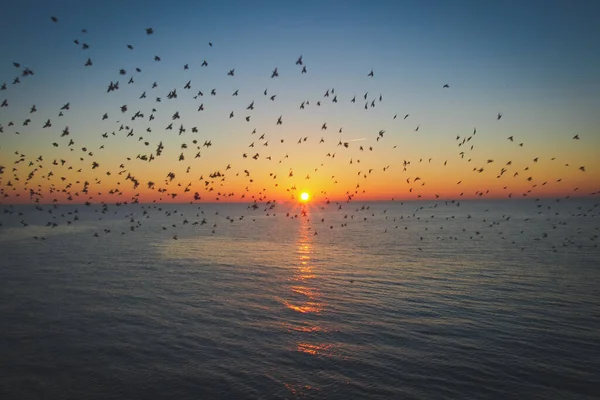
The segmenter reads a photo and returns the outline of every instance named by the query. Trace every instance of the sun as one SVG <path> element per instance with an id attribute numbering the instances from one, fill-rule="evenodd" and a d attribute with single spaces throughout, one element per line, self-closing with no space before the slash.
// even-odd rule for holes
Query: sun
<path id="1" fill-rule="evenodd" d="M 310 195 L 306 192 L 302 192 L 300 196 L 300 199 L 304 202 L 308 201 L 310 197 Z"/>

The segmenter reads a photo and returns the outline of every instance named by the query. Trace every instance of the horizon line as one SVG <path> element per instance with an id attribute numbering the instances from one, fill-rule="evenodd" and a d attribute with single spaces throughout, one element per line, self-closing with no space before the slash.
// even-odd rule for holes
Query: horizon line
<path id="1" fill-rule="evenodd" d="M 4 203 L 0 202 L 0 206 L 29 206 L 70 205 L 85 206 L 110 205 L 119 207 L 131 205 L 190 205 L 245 204 L 249 205 L 256 204 L 282 204 L 286 205 L 290 204 L 301 205 L 327 205 L 327 200 L 317 200 L 304 202 L 296 200 L 283 201 L 274 199 L 273 200 L 257 201 L 198 201 L 172 202 L 164 201 L 136 202 L 132 201 L 120 202 L 87 201 L 83 202 L 40 202 Z M 517 201 L 558 200 L 590 200 L 600 196 L 600 191 L 585 195 L 568 196 L 524 196 L 508 198 L 490 197 L 452 198 L 431 198 L 409 199 L 353 199 L 349 200 L 333 199 L 328 199 L 329 203 L 350 203 L 354 202 L 371 203 L 377 203 L 408 202 L 412 203 L 421 202 L 462 202 L 509 201 Z"/>

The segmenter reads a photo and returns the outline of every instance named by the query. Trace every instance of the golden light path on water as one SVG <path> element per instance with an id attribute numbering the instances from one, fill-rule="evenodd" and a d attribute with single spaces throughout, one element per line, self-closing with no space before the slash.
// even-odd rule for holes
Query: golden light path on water
<path id="1" fill-rule="evenodd" d="M 315 355 L 331 356 L 330 351 L 333 345 L 322 343 L 316 343 L 311 336 L 312 333 L 323 332 L 324 329 L 312 321 L 326 310 L 326 305 L 319 290 L 314 283 L 319 277 L 319 276 L 311 257 L 313 253 L 314 249 L 313 239 L 315 235 L 309 226 L 308 213 L 306 209 L 307 206 L 303 206 L 302 213 L 303 217 L 298 231 L 296 248 L 297 266 L 294 270 L 295 274 L 290 278 L 291 284 L 291 290 L 296 298 L 300 297 L 300 301 L 286 301 L 285 304 L 289 309 L 302 314 L 308 314 L 313 318 L 305 318 L 308 324 L 300 327 L 295 327 L 294 330 L 307 333 L 306 340 L 297 342 L 297 350 L 308 354 Z"/>
<path id="2" fill-rule="evenodd" d="M 319 278 L 319 273 L 313 261 L 312 256 L 315 250 L 313 241 L 316 234 L 310 227 L 310 212 L 308 204 L 302 204 L 299 214 L 301 219 L 297 234 L 295 257 L 295 265 L 291 270 L 294 274 L 289 278 L 291 295 L 295 300 L 283 301 L 287 308 L 300 315 L 300 319 L 287 324 L 287 330 L 300 335 L 291 350 L 315 357 L 333 357 L 334 344 L 323 342 L 322 336 L 329 330 L 318 324 L 318 320 L 326 310 L 327 305 L 321 293 L 316 284 Z M 284 382 L 286 387 L 292 394 L 296 395 L 317 389 L 310 386 L 289 382 Z"/>

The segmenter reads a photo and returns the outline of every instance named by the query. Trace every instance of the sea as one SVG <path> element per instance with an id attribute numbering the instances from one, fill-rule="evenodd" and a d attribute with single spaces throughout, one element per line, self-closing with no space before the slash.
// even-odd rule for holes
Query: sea
<path id="1" fill-rule="evenodd" d="M 219 204 L 0 205 L 0 399 L 600 399 L 600 199 L 548 199 L 366 202 Z"/>

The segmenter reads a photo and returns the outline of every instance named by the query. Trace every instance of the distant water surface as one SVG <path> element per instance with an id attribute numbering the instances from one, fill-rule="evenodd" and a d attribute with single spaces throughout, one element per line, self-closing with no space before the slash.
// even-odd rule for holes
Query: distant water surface
<path id="1" fill-rule="evenodd" d="M 598 245 L 600 210 L 594 200 L 526 200 L 507 202 L 386 202 L 310 205 L 305 210 L 295 205 L 260 206 L 254 210 L 242 204 L 108 206 L 104 213 L 100 206 L 6 207 L 0 219 L 0 399 L 318 398 L 362 398 L 593 399 L 600 395 L 600 255 Z"/>

